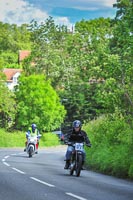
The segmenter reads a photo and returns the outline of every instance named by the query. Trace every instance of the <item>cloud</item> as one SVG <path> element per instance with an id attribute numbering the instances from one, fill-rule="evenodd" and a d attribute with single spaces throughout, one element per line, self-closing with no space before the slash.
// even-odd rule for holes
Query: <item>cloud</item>
<path id="1" fill-rule="evenodd" d="M 30 1 L 33 2 L 33 3 L 28 2 L 25 0 L 0 0 L 0 21 L 5 22 L 3 23 L 15 24 L 20 25 L 26 23 L 30 23 L 33 19 L 37 21 L 38 23 L 43 22 L 49 17 L 49 15 L 46 10 L 41 9 L 34 4 L 33 5 L 34 1 L 34 0 Z M 72 26 L 70 22 L 67 17 L 63 17 L 59 16 L 54 19 L 56 21 L 54 22 L 61 25 L 63 24 L 68 26 Z M 39 3 L 39 0 L 38 1 Z"/>
<path id="2" fill-rule="evenodd" d="M 46 19 L 48 16 L 47 12 L 44 12 L 39 9 L 35 7 L 34 6 L 33 4 L 29 4 L 29 3 L 23 0 L 0 0 L 0 21 L 6 22 L 9 23 L 21 24 L 22 23 L 28 23 L 33 19 L 35 19 L 39 21 L 43 19 Z"/>

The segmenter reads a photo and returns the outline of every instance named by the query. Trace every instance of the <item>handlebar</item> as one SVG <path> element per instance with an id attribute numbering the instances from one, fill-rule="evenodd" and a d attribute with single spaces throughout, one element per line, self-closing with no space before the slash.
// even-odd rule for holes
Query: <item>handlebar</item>
<path id="1" fill-rule="evenodd" d="M 87 147 L 91 147 L 91 144 L 86 144 L 83 142 L 73 142 L 65 141 L 65 144 L 69 146 L 72 146 L 76 143 L 82 143 L 86 145 Z"/>
<path id="2" fill-rule="evenodd" d="M 84 145 L 84 142 L 68 142 L 67 144 L 70 146 L 72 146 L 76 144 L 77 143 L 83 143 Z"/>

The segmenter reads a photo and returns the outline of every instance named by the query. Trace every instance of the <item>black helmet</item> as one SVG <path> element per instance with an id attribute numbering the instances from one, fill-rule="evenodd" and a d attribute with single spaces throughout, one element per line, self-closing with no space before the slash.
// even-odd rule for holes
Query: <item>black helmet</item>
<path id="1" fill-rule="evenodd" d="M 73 123 L 73 128 L 81 128 L 82 125 L 80 121 L 79 120 L 75 120 Z"/>

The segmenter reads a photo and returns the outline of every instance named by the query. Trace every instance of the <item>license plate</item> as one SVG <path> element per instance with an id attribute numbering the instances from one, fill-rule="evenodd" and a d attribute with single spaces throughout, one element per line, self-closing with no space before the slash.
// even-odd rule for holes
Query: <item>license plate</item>
<path id="1" fill-rule="evenodd" d="M 75 146 L 75 150 L 83 151 L 83 143 L 76 143 Z"/>

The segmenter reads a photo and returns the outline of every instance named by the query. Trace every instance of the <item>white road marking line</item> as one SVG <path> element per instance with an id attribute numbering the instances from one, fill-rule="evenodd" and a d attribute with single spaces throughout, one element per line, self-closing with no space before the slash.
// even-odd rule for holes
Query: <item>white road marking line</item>
<path id="1" fill-rule="evenodd" d="M 2 162 L 6 161 L 4 160 L 6 159 L 2 159 Z"/>
<path id="2" fill-rule="evenodd" d="M 32 179 L 38 182 L 48 186 L 51 187 L 56 187 L 53 185 L 40 180 L 33 177 L 29 177 Z"/>
<path id="3" fill-rule="evenodd" d="M 24 174 L 26 173 L 16 168 L 11 168 L 14 170 L 22 174 Z"/>
<path id="4" fill-rule="evenodd" d="M 6 156 L 4 158 L 6 159 L 11 156 Z"/>
<path id="5" fill-rule="evenodd" d="M 6 166 L 10 166 L 8 163 L 4 162 L 2 163 L 6 165 Z"/>
<path id="6" fill-rule="evenodd" d="M 87 199 L 73 194 L 71 193 L 65 193 L 70 196 L 71 196 L 80 200 L 87 200 Z"/>

